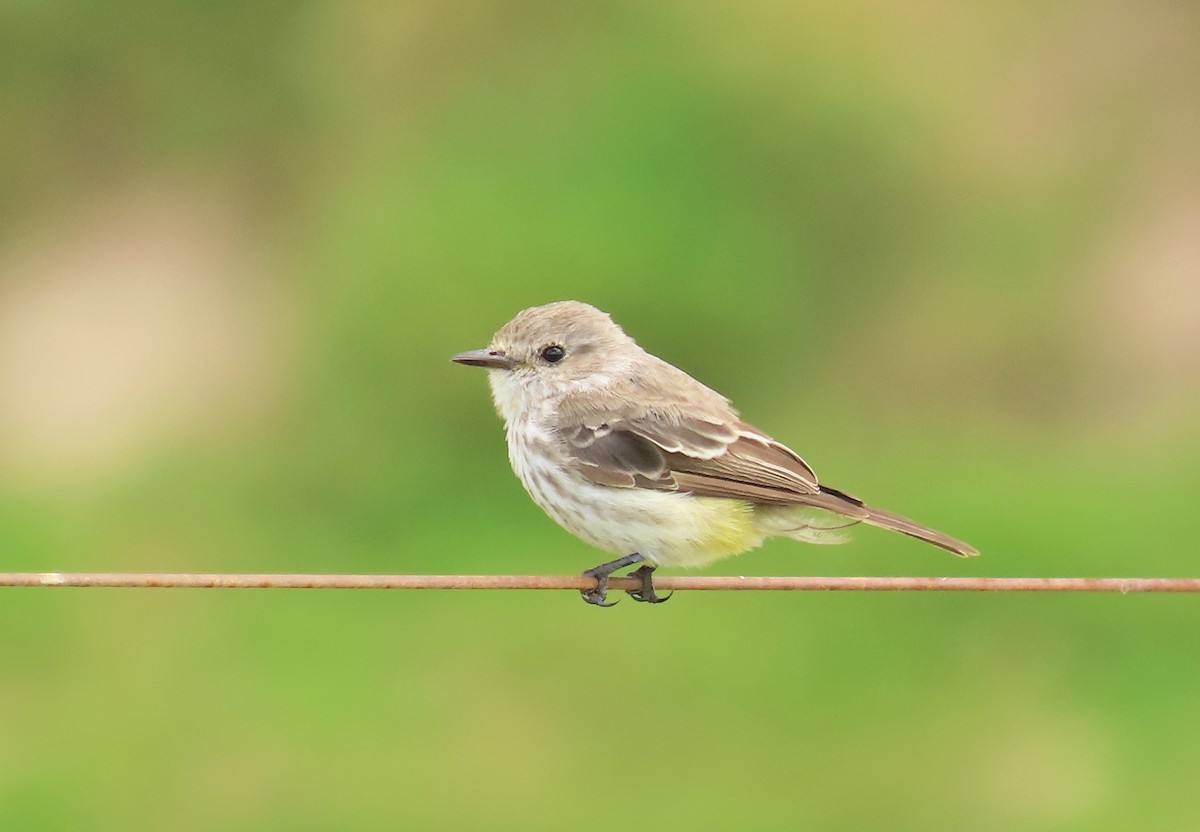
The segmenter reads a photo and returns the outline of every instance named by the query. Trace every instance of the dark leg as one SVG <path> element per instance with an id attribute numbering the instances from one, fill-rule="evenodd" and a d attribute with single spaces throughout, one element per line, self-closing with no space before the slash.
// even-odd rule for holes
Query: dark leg
<path id="1" fill-rule="evenodd" d="M 670 599 L 671 595 L 659 596 L 655 591 L 652 580 L 652 575 L 656 568 L 647 564 L 642 566 L 630 573 L 629 577 L 636 577 L 641 579 L 642 585 L 640 589 L 627 591 L 636 601 L 656 604 L 662 603 Z"/>
<path id="2" fill-rule="evenodd" d="M 597 588 L 590 590 L 581 590 L 581 595 L 587 603 L 604 607 L 613 606 L 616 602 L 607 602 L 608 577 L 615 571 L 643 561 L 644 557 L 638 553 L 633 553 L 584 571 L 582 575 L 596 578 L 598 583 Z"/>

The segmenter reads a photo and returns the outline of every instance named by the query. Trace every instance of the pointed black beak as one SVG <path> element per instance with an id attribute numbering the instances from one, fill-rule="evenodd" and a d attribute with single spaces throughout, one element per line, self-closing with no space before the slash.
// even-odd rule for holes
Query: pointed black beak
<path id="1" fill-rule="evenodd" d="M 484 349 L 460 353 L 450 358 L 453 362 L 471 366 L 477 366 L 492 369 L 499 369 L 512 370 L 516 363 L 499 350 L 491 349 Z"/>

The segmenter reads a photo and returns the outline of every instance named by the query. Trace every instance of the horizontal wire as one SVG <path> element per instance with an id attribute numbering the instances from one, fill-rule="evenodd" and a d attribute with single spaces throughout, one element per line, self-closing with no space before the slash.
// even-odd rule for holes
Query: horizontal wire
<path id="1" fill-rule="evenodd" d="M 550 590 L 595 590 L 598 580 L 588 576 L 461 575 L 258 574 L 206 573 L 20 572 L 0 574 L 0 587 L 112 587 L 137 588 L 276 589 L 384 589 L 463 590 L 496 589 Z M 1023 592 L 1106 592 L 1111 593 L 1200 592 L 1200 578 L 1091 578 L 939 577 L 826 577 L 664 576 L 653 579 L 656 589 L 667 590 L 892 591 Z M 639 589 L 643 584 L 639 578 L 610 576 L 609 587 L 621 590 Z"/>

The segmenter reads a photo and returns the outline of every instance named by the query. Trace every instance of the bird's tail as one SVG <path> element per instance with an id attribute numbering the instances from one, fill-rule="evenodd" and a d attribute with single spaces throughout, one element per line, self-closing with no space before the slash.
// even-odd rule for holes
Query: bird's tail
<path id="1" fill-rule="evenodd" d="M 757 505 L 754 516 L 756 529 L 765 535 L 781 535 L 811 543 L 834 544 L 848 540 L 844 530 L 861 522 L 899 532 L 945 549 L 961 557 L 975 556 L 979 551 L 966 543 L 894 513 L 868 506 L 855 497 L 821 485 L 820 492 L 801 497 L 804 503 L 784 505 Z"/>
<path id="2" fill-rule="evenodd" d="M 893 513 L 870 507 L 865 507 L 869 513 L 863 522 L 879 527 L 896 531 L 938 546 L 962 557 L 971 557 L 979 554 L 978 550 L 966 543 L 940 532 Z"/>
<path id="3" fill-rule="evenodd" d="M 961 557 L 969 557 L 979 555 L 978 550 L 966 543 L 943 533 L 915 522 L 902 516 L 866 505 L 856 498 L 825 486 L 821 486 L 822 493 L 848 502 L 856 511 L 849 512 L 850 516 L 858 517 L 862 522 L 879 527 L 899 532 L 943 548 Z M 860 513 L 865 511 L 865 517 Z"/>

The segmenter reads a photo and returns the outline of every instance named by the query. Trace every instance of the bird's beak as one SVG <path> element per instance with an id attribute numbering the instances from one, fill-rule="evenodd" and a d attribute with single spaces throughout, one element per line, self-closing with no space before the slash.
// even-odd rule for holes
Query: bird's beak
<path id="1" fill-rule="evenodd" d="M 453 362 L 471 366 L 477 366 L 492 369 L 512 370 L 516 363 L 501 351 L 493 349 L 483 349 L 460 353 L 450 358 Z"/>

